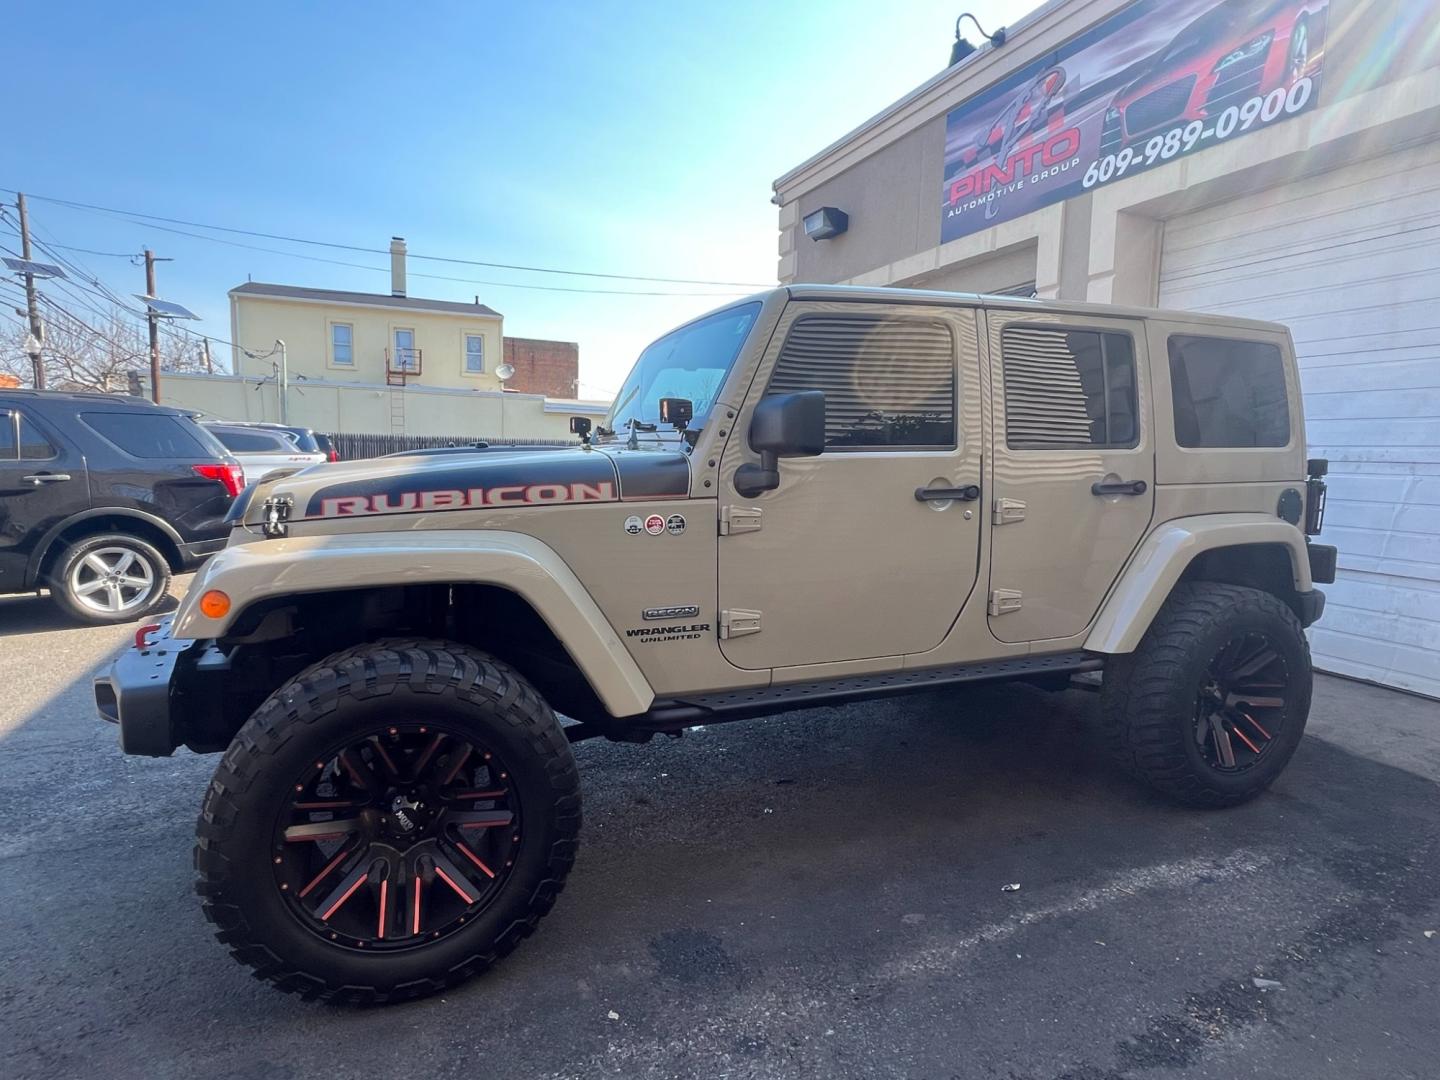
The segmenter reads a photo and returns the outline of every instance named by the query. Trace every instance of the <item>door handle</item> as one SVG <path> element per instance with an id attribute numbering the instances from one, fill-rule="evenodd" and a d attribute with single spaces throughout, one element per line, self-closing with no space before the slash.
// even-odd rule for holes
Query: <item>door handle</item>
<path id="1" fill-rule="evenodd" d="M 32 485 L 39 486 L 50 483 L 62 482 L 71 480 L 70 474 L 56 473 L 43 473 L 41 474 L 33 474 L 22 477 L 23 481 Z"/>
<path id="2" fill-rule="evenodd" d="M 1097 496 L 1110 495 L 1129 495 L 1134 496 L 1143 495 L 1148 489 L 1147 483 L 1143 480 L 1137 480 L 1132 482 L 1097 482 L 1092 484 L 1091 489 L 1092 494 Z"/>
<path id="3" fill-rule="evenodd" d="M 937 501 L 974 501 L 980 497 L 980 488 L 974 485 L 959 487 L 916 488 L 915 493 L 915 499 L 920 502 Z"/>

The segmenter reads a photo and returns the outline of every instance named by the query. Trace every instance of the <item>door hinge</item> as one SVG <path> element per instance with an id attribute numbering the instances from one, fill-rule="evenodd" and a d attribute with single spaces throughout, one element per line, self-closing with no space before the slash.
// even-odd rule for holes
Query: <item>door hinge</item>
<path id="1" fill-rule="evenodd" d="M 1012 589 L 996 589 L 991 592 L 988 607 L 988 611 L 991 616 L 998 616 L 1020 610 L 1022 606 L 1022 591 Z"/>
<path id="2" fill-rule="evenodd" d="M 1019 522 L 1024 520 L 1026 515 L 1026 503 L 1020 500 L 1005 498 L 998 498 L 994 501 L 992 513 L 992 524 L 1001 525 Z"/>
<path id="3" fill-rule="evenodd" d="M 762 512 L 760 508 L 730 505 L 721 509 L 719 528 L 720 535 L 733 535 L 760 531 L 762 527 Z"/>
<path id="4" fill-rule="evenodd" d="M 719 638 L 726 639 L 740 637 L 760 632 L 762 612 L 753 610 L 735 609 L 721 611 L 719 619 Z"/>

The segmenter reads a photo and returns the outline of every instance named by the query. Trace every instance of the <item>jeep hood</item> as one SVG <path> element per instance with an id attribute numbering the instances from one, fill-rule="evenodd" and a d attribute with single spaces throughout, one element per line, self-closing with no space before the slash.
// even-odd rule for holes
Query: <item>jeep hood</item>
<path id="1" fill-rule="evenodd" d="M 689 495 L 689 462 L 685 454 L 674 448 L 653 446 L 631 450 L 616 448 L 529 452 L 480 452 L 410 457 L 390 457 L 319 465 L 256 485 L 242 515 L 247 526 L 262 521 L 267 499 L 291 499 L 290 521 L 302 521 L 485 508 L 505 508 L 682 497 Z"/>

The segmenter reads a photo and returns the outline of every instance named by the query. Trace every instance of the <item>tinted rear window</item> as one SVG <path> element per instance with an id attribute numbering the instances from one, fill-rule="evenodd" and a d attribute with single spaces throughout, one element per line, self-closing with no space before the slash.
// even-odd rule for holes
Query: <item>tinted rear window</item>
<path id="1" fill-rule="evenodd" d="M 1282 447 L 1289 443 L 1290 427 L 1283 361 L 1280 349 L 1272 344 L 1240 340 L 1179 335 L 1169 338 L 1169 357 L 1176 436 L 1179 446 L 1190 448 Z"/>
<path id="2" fill-rule="evenodd" d="M 212 459 L 217 455 L 202 443 L 187 421 L 172 414 L 137 411 L 85 412 L 80 416 L 89 427 L 114 446 L 132 457 L 148 459 L 194 459 L 203 461 Z"/>
<path id="3" fill-rule="evenodd" d="M 287 430 L 286 434 L 302 452 L 311 453 L 321 452 L 316 435 L 303 429 L 294 431 Z"/>
<path id="4" fill-rule="evenodd" d="M 277 432 L 235 429 L 211 428 L 212 432 L 226 448 L 233 452 L 250 453 L 293 453 L 296 447 L 283 435 Z"/>

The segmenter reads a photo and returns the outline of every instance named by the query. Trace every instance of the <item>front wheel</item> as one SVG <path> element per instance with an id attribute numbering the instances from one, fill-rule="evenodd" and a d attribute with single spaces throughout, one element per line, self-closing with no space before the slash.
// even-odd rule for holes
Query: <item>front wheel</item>
<path id="1" fill-rule="evenodd" d="M 271 696 L 236 735 L 208 790 L 198 827 L 196 863 L 205 912 L 235 957 L 281 989 L 332 1001 L 375 1003 L 423 996 L 478 974 L 512 949 L 551 907 L 575 858 L 580 818 L 577 772 L 569 744 L 553 712 L 517 671 L 485 654 L 453 642 L 376 643 L 339 653 L 310 668 Z"/>
<path id="2" fill-rule="evenodd" d="M 1311 700 L 1312 670 L 1308 644 L 1295 614 L 1275 596 L 1252 588 L 1197 581 L 1176 587 L 1134 653 L 1111 658 L 1103 679 L 1102 714 L 1120 761 L 1153 788 L 1187 805 L 1219 807 L 1241 804 L 1268 788 L 1288 764 L 1303 735 Z"/>

